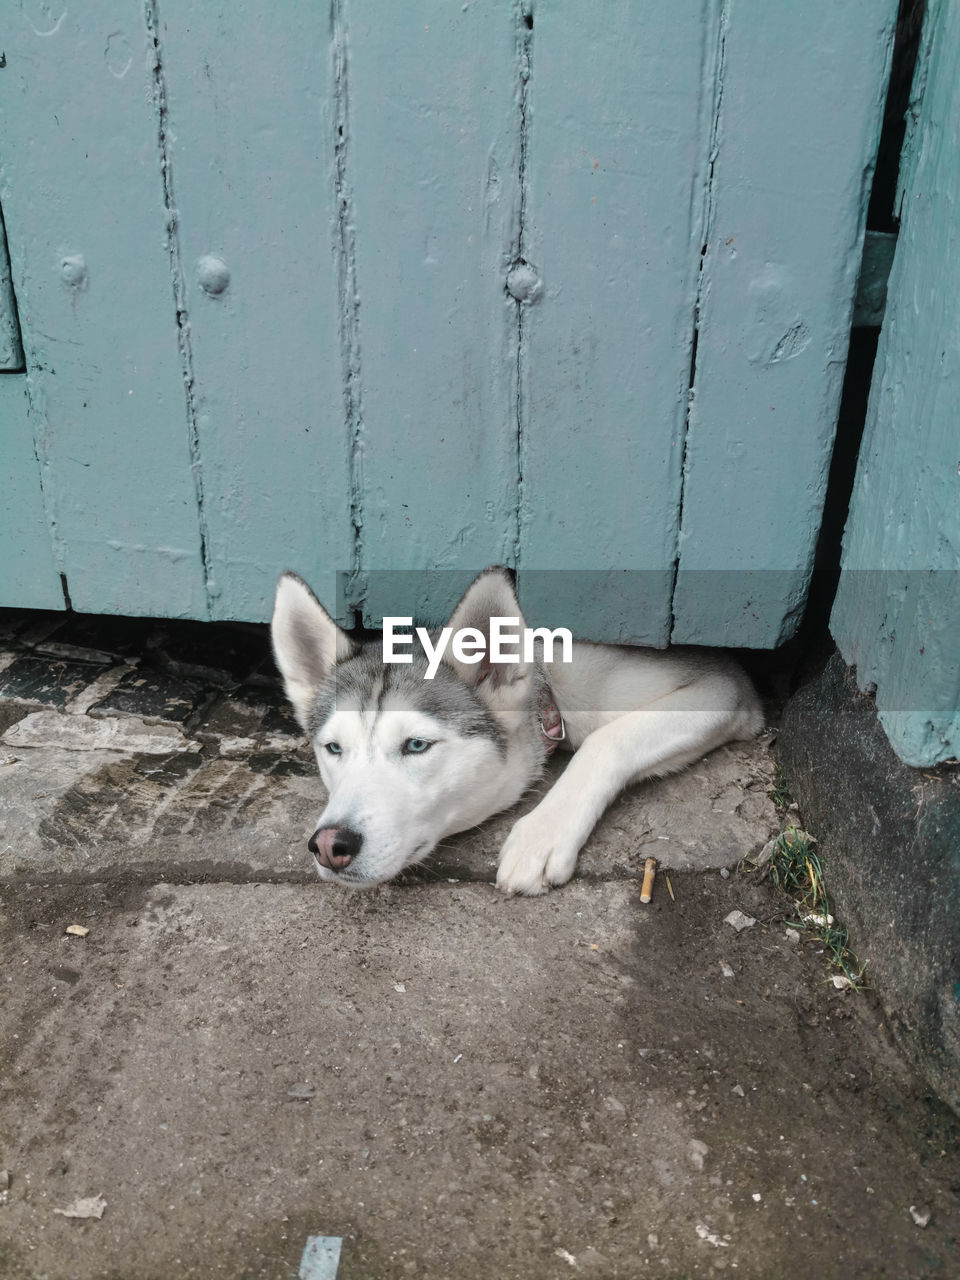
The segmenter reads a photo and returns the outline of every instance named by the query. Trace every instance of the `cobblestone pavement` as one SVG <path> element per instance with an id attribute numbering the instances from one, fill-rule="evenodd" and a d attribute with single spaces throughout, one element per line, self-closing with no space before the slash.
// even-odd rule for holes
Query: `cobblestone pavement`
<path id="1" fill-rule="evenodd" d="M 10 613 L 0 625 L 0 768 L 5 784 L 0 799 L 0 875 L 79 880 L 126 875 L 174 874 L 181 879 L 312 881 L 314 873 L 303 847 L 323 799 L 314 760 L 287 708 L 272 662 L 265 627 Z M 745 853 L 757 852 L 778 828 L 777 812 L 768 794 L 773 782 L 773 762 L 768 741 L 725 747 L 680 777 L 661 780 L 627 794 L 613 807 L 580 860 L 581 876 L 636 875 L 649 855 L 678 870 L 735 865 Z M 480 835 L 447 841 L 425 873 L 493 879 L 497 854 L 516 813 L 485 823 Z M 565 765 L 562 756 L 552 761 L 550 779 Z"/>

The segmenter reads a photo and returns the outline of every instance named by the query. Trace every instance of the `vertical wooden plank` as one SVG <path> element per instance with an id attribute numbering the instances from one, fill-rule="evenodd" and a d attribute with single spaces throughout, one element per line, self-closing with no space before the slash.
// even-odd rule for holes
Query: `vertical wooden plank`
<path id="1" fill-rule="evenodd" d="M 334 140 L 337 109 L 329 9 L 310 0 L 291 0 L 279 8 L 246 1 L 197 5 L 187 0 L 161 0 L 159 38 L 167 95 L 172 183 L 178 214 L 184 295 L 194 376 L 192 402 L 201 456 L 212 616 L 264 620 L 270 615 L 277 572 L 288 567 L 304 575 L 333 609 L 337 571 L 352 568 L 349 448 L 342 385 L 336 239 Z"/>
<path id="2" fill-rule="evenodd" d="M 805 601 L 836 425 L 872 170 L 877 147 L 897 8 L 896 0 L 814 0 L 802 5 L 723 0 L 715 152 L 700 299 L 695 381 L 686 446 L 680 552 L 672 637 L 675 642 L 772 647 L 791 636 Z"/>
<path id="3" fill-rule="evenodd" d="M 59 562 L 76 609 L 205 617 L 206 597 L 175 309 L 170 277 L 152 50 L 139 0 L 103 0 L 95 6 L 23 4 L 4 26 L 5 67 L 0 75 L 0 189 L 20 314 L 37 446 Z"/>
<path id="4" fill-rule="evenodd" d="M 365 576 L 365 619 L 377 625 L 384 613 L 407 613 L 418 606 L 438 615 L 454 603 L 462 582 L 488 563 L 513 559 L 516 540 L 516 312 L 504 289 L 517 213 L 517 17 L 513 4 L 463 4 L 440 0 L 420 0 L 417 4 L 343 4 L 348 42 L 348 158 L 355 232 L 358 309 L 358 483 L 362 485 L 360 560 Z M 411 577 L 402 570 L 435 571 Z"/>
<path id="5" fill-rule="evenodd" d="M 39 470 L 28 413 L 26 379 L 21 375 L 0 375 L 0 472 L 2 476 L 3 492 L 0 510 L 0 605 L 50 609 L 64 609 L 64 599 L 58 572 L 54 561 L 49 530 L 43 506 Z"/>
<path id="6" fill-rule="evenodd" d="M 894 748 L 906 763 L 925 767 L 960 754 L 960 444 L 956 412 L 960 399 L 960 229 L 960 4 L 945 0 L 927 11 L 933 40 L 918 124 L 911 143 L 914 153 L 903 203 L 903 215 L 876 364 L 866 425 L 844 541 L 843 568 L 830 626 L 845 661 L 855 666 L 860 688 L 875 686 L 878 713 Z"/>
<path id="7" fill-rule="evenodd" d="M 522 460 L 521 598 L 529 615 L 550 617 L 594 638 L 664 644 L 668 638 L 702 208 L 702 188 L 715 44 L 715 7 L 704 0 L 679 0 L 667 6 L 652 0 L 618 0 L 600 7 L 571 0 L 548 0 L 533 7 L 531 71 L 526 111 L 525 218 L 521 252 L 541 281 L 540 299 L 522 307 Z"/>

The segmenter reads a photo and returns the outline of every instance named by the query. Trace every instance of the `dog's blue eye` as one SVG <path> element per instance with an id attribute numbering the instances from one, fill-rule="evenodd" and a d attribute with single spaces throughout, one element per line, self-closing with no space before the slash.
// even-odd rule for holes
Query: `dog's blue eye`
<path id="1" fill-rule="evenodd" d="M 332 741 L 325 744 L 325 749 L 330 755 L 338 756 L 342 754 L 342 748 L 339 743 Z"/>
<path id="2" fill-rule="evenodd" d="M 421 754 L 428 750 L 433 744 L 432 742 L 418 738 L 408 738 L 403 744 L 401 749 L 403 754 Z"/>

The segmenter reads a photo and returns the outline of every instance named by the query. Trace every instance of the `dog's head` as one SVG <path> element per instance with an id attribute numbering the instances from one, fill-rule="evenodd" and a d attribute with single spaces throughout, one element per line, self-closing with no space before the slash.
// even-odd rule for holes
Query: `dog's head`
<path id="1" fill-rule="evenodd" d="M 537 721 L 537 672 L 532 662 L 494 663 L 489 660 L 491 617 L 516 617 L 523 622 L 509 573 L 499 568 L 484 571 L 469 588 L 446 624 L 454 633 L 472 627 L 487 639 L 482 660 L 463 661 L 449 644 L 432 678 L 427 680 L 428 662 L 415 641 L 410 663 L 384 663 L 380 641 L 359 646 L 332 619 L 303 580 L 288 572 L 279 579 L 272 625 L 274 656 L 298 721 L 311 739 L 329 798 L 309 845 L 321 877 L 354 886 L 369 886 L 387 880 L 427 856 L 444 837 L 469 828 L 514 803 L 539 773 L 547 751 Z"/>

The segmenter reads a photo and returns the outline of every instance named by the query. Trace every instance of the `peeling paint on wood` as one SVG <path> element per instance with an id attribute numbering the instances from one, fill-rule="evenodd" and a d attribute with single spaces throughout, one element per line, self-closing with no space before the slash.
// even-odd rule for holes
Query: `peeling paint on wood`
<path id="1" fill-rule="evenodd" d="M 349 161 L 356 247 L 357 335 L 363 405 L 357 405 L 358 558 L 364 619 L 378 626 L 383 613 L 446 612 L 477 568 L 514 558 L 516 539 L 516 304 L 506 291 L 506 279 L 516 252 L 519 213 L 520 73 L 517 39 L 518 9 L 512 5 L 449 4 L 448 0 L 423 0 L 415 5 L 344 4 L 349 75 Z M 438 571 L 417 578 L 417 598 L 411 599 L 411 576 L 403 570 Z"/>
<path id="2" fill-rule="evenodd" d="M 897 11 L 896 0 L 859 0 L 840 6 L 828 0 L 798 5 L 723 2 L 713 156 L 709 185 L 709 207 L 697 312 L 698 338 L 685 456 L 682 522 L 672 641 L 771 647 L 789 638 L 803 612 L 833 446 L 873 165 L 879 138 Z"/>
<path id="3" fill-rule="evenodd" d="M 1 375 L 0 380 L 0 451 L 3 475 L 3 499 L 0 503 L 0 605 L 62 610 L 64 603 L 58 569 L 55 563 L 41 485 L 41 471 L 36 453 L 28 408 L 26 380 L 22 375 Z"/>
<path id="4" fill-rule="evenodd" d="M 525 236 L 528 254 L 544 276 L 544 298 L 522 318 L 520 406 L 522 426 L 521 599 L 533 616 L 569 617 L 573 626 L 595 637 L 665 644 L 670 630 L 670 605 L 680 504 L 680 477 L 707 150 L 705 129 L 713 72 L 715 5 L 700 0 L 672 5 L 668 22 L 657 4 L 620 3 L 606 8 L 601 22 L 595 9 L 572 2 L 537 7 L 526 170 L 529 187 Z M 577 570 L 536 578 L 534 570 Z"/>
<path id="5" fill-rule="evenodd" d="M 0 185 L 25 348 L 23 423 L 12 430 L 18 506 L 5 537 L 0 603 L 70 602 L 79 610 L 265 620 L 279 569 L 301 571 L 346 624 L 392 612 L 442 617 L 472 573 L 495 560 L 515 565 L 527 618 L 608 640 L 770 645 L 787 635 L 804 599 L 832 438 L 895 0 L 771 7 L 752 0 L 613 0 L 601 15 L 575 0 L 518 0 L 500 5 L 290 0 L 281 16 L 250 1 L 106 0 L 9 24 L 0 90 Z"/>
<path id="6" fill-rule="evenodd" d="M 947 0 L 929 9 L 925 46 L 933 52 L 917 67 L 927 86 L 910 146 L 915 154 L 903 192 L 902 222 L 891 276 L 866 425 L 844 541 L 843 570 L 830 626 L 845 660 L 855 667 L 860 689 L 875 689 L 879 717 L 898 755 L 908 764 L 925 766 L 960 754 L 960 439 L 956 424 L 960 397 L 960 232 L 957 221 L 960 193 L 960 6 Z"/>
<path id="7" fill-rule="evenodd" d="M 0 85 L 0 187 L 27 366 L 26 383 L 49 532 L 58 569 L 67 578 L 73 606 L 80 610 L 204 617 L 207 611 L 195 491 L 193 483 L 166 237 L 171 233 L 163 200 L 151 45 L 139 0 L 106 0 L 94 6 L 30 6 L 4 26 L 5 65 Z M 130 61 L 116 59 L 121 34 L 131 50 Z"/>
<path id="8" fill-rule="evenodd" d="M 163 57 L 170 156 L 182 259 L 183 330 L 190 347 L 191 398 L 198 458 L 202 462 L 205 536 L 212 618 L 268 618 L 278 573 L 287 567 L 302 573 L 333 606 L 337 570 L 350 569 L 349 463 L 339 346 L 340 308 L 334 243 L 336 202 L 334 161 L 336 118 L 332 41 L 327 12 L 308 0 L 292 0 L 279 12 L 248 1 L 198 6 L 186 0 L 160 0 L 158 33 Z"/>

